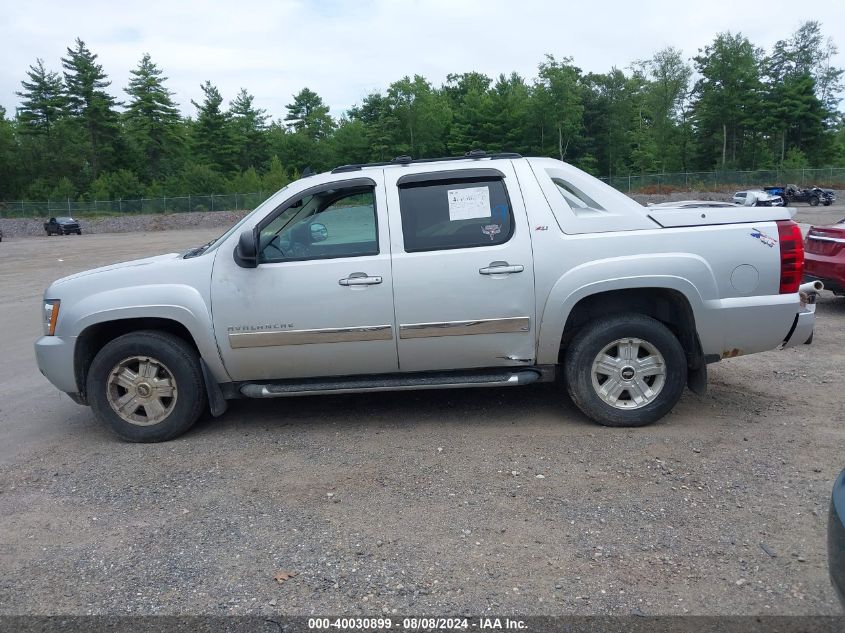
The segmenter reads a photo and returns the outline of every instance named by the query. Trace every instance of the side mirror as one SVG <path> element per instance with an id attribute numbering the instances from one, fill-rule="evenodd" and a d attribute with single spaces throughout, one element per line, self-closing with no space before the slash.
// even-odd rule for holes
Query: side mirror
<path id="1" fill-rule="evenodd" d="M 324 224 L 320 223 L 312 223 L 310 226 L 310 239 L 311 243 L 321 242 L 326 240 L 328 237 L 328 232 L 327 228 Z"/>
<path id="2" fill-rule="evenodd" d="M 236 263 L 243 268 L 254 268 L 258 266 L 257 249 L 257 240 L 253 230 L 247 229 L 240 234 L 238 244 L 234 252 L 234 258 Z"/>

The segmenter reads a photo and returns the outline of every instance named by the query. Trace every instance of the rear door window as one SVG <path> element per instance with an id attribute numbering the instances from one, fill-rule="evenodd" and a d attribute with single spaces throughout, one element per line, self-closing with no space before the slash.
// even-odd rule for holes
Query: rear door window
<path id="1" fill-rule="evenodd" d="M 514 220 L 506 189 L 502 180 L 485 178 L 448 181 L 417 182 L 399 185 L 400 208 L 405 252 L 414 252 L 492 246 L 507 242 L 513 234 Z"/>

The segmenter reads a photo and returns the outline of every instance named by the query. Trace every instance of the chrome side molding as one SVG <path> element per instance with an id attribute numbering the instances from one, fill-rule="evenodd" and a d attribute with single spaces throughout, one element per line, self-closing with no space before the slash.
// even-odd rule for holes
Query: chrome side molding
<path id="1" fill-rule="evenodd" d="M 400 339 L 408 339 L 434 337 L 525 332 L 530 331 L 530 317 L 513 317 L 478 320 L 403 324 L 399 325 Z"/>
<path id="2" fill-rule="evenodd" d="M 296 330 L 276 330 L 252 332 L 233 332 L 228 334 L 229 345 L 233 349 L 297 345 L 348 342 L 387 340 L 393 340 L 393 329 L 391 325 L 378 325 L 357 327 Z"/>

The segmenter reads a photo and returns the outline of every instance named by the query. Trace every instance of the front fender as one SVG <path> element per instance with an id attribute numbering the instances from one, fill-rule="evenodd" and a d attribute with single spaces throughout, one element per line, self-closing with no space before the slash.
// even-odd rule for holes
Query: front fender
<path id="1" fill-rule="evenodd" d="M 683 253 L 666 253 L 644 256 L 626 256 L 590 261 L 565 272 L 553 286 L 542 309 L 537 354 L 539 364 L 552 364 L 557 363 L 562 335 L 569 315 L 578 302 L 588 296 L 608 291 L 644 288 L 660 288 L 678 291 L 686 298 L 692 308 L 702 345 L 718 339 L 718 329 L 708 327 L 707 319 L 702 318 L 705 300 L 717 297 L 717 284 L 712 270 L 704 259 L 695 255 Z"/>
<path id="2" fill-rule="evenodd" d="M 107 290 L 88 295 L 71 305 L 62 304 L 59 327 L 61 336 L 76 338 L 89 326 L 112 321 L 141 318 L 152 318 L 172 320 L 184 326 L 191 335 L 202 357 L 217 380 L 223 382 L 230 380 L 221 360 L 214 336 L 211 316 L 206 302 L 199 291 L 191 286 L 180 284 L 153 284 Z"/>

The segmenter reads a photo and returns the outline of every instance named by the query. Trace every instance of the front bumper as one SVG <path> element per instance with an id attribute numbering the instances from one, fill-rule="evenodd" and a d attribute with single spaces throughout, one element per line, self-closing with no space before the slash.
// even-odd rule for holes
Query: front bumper
<path id="1" fill-rule="evenodd" d="M 840 474 L 833 488 L 828 525 L 828 558 L 831 581 L 842 604 L 845 609 L 845 469 Z"/>
<path id="2" fill-rule="evenodd" d="M 57 388 L 69 394 L 78 393 L 79 389 L 76 383 L 74 367 L 74 356 L 75 338 L 65 338 L 57 336 L 42 336 L 35 343 L 35 354 L 38 367 L 42 374 Z"/>

